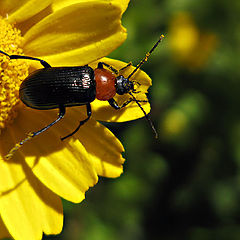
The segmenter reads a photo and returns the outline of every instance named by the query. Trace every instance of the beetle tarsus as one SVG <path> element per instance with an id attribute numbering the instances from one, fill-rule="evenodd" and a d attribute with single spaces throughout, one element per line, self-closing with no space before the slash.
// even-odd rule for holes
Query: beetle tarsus
<path id="1" fill-rule="evenodd" d="M 7 160 L 11 159 L 15 152 L 20 148 L 21 148 L 24 143 L 28 141 L 34 137 L 34 134 L 31 132 L 27 134 L 27 137 L 18 143 L 16 143 L 14 147 L 11 149 L 5 157 L 6 161 Z"/>
<path id="2" fill-rule="evenodd" d="M 22 145 L 34 137 L 45 131 L 51 127 L 53 125 L 63 118 L 65 114 L 65 108 L 64 106 L 60 106 L 59 109 L 59 115 L 57 119 L 45 127 L 40 130 L 36 132 L 30 132 L 25 139 L 21 140 L 19 143 L 15 144 L 15 145 L 8 153 L 5 157 L 6 160 L 9 160 L 14 154 L 18 149 L 22 147 Z"/>

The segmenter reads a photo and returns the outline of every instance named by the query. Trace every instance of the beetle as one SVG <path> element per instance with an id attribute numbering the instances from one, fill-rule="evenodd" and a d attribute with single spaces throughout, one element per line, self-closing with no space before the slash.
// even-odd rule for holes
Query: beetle
<path id="1" fill-rule="evenodd" d="M 78 127 L 71 133 L 60 139 L 63 140 L 71 136 L 77 132 L 81 126 L 87 122 L 90 118 L 92 113 L 91 108 L 91 103 L 96 99 L 109 102 L 110 106 L 117 110 L 123 108 L 133 101 L 137 103 L 137 104 L 143 112 L 147 120 L 150 124 L 157 139 L 157 133 L 152 122 L 139 102 L 148 102 L 144 100 L 137 100 L 132 93 L 137 93 L 134 87 L 134 83 L 130 79 L 137 71 L 148 59 L 151 54 L 162 40 L 165 35 L 161 35 L 157 42 L 145 56 L 126 79 L 123 75 L 119 75 L 119 72 L 131 66 L 131 62 L 121 69 L 117 70 L 105 62 L 99 62 L 96 69 L 94 69 L 87 65 L 83 66 L 69 67 L 53 67 L 48 63 L 41 59 L 33 57 L 21 55 L 10 55 L 0 50 L 1 53 L 9 57 L 11 59 L 22 59 L 39 61 L 43 67 L 33 72 L 21 83 L 19 91 L 19 98 L 25 105 L 31 108 L 42 110 L 54 109 L 59 108 L 59 113 L 57 119 L 38 131 L 29 133 L 27 137 L 13 147 L 6 157 L 8 158 L 27 141 L 45 131 L 62 119 L 64 116 L 66 111 L 66 107 L 86 105 L 87 117 L 79 123 Z M 130 94 L 131 98 L 120 106 L 118 104 L 114 99 L 115 94 L 123 95 L 126 94 Z"/>

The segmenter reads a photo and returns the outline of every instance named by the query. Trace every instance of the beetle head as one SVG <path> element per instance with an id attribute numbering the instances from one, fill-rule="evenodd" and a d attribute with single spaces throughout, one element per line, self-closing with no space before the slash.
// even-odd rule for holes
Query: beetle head
<path id="1" fill-rule="evenodd" d="M 122 75 L 120 75 L 116 77 L 116 90 L 117 94 L 122 95 L 126 93 L 129 93 L 131 90 L 134 91 L 134 86 L 133 82 L 128 79 L 130 78 L 126 78 Z"/>

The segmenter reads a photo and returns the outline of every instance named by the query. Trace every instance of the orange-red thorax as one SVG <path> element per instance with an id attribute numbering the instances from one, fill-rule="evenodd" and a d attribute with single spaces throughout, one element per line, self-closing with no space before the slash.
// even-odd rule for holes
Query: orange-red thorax
<path id="1" fill-rule="evenodd" d="M 98 68 L 97 67 L 94 71 L 95 75 L 96 87 L 96 98 L 99 100 L 108 100 L 114 97 L 116 93 L 116 89 L 115 84 L 116 77 L 113 73 L 106 69 Z"/>

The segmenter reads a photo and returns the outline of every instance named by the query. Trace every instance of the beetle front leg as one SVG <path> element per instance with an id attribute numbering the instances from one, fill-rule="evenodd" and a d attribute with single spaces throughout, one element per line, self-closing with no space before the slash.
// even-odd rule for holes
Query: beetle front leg
<path id="1" fill-rule="evenodd" d="M 132 62 L 129 62 L 128 64 L 120 69 L 119 72 L 125 70 L 129 67 L 132 66 Z"/>
<path id="2" fill-rule="evenodd" d="M 104 66 L 111 70 L 113 72 L 117 75 L 118 75 L 120 71 L 123 71 L 129 67 L 132 66 L 132 62 L 130 62 L 125 66 L 123 67 L 119 70 L 118 70 L 114 68 L 110 65 L 104 62 L 99 62 L 98 64 L 98 68 L 101 68 L 102 70 L 103 66 Z"/>
<path id="3" fill-rule="evenodd" d="M 130 103 L 137 100 L 131 98 L 127 101 L 125 102 L 124 102 L 122 106 L 119 106 L 117 102 L 116 102 L 114 98 L 113 98 L 109 100 L 108 101 L 111 106 L 112 107 L 117 110 L 118 110 L 125 107 Z M 136 101 L 139 102 L 149 102 L 146 100 L 138 100 Z"/>
<path id="4" fill-rule="evenodd" d="M 38 61 L 41 63 L 44 68 L 49 68 L 52 66 L 45 61 L 41 59 L 28 56 L 18 55 L 10 55 L 0 50 L 0 54 L 1 53 L 7 56 L 11 59 L 24 59 Z"/>
<path id="5" fill-rule="evenodd" d="M 103 66 L 104 66 L 111 70 L 111 71 L 117 75 L 118 75 L 119 71 L 118 70 L 114 68 L 110 65 L 104 62 L 99 62 L 98 64 L 98 68 L 101 68 L 102 70 Z"/>
<path id="6" fill-rule="evenodd" d="M 90 118 L 92 114 L 91 107 L 90 103 L 89 102 L 86 106 L 87 114 L 87 118 L 81 121 L 80 122 L 77 128 L 71 133 L 66 136 L 61 138 L 61 140 L 64 140 L 69 137 L 75 134 L 83 124 L 85 124 Z"/>

